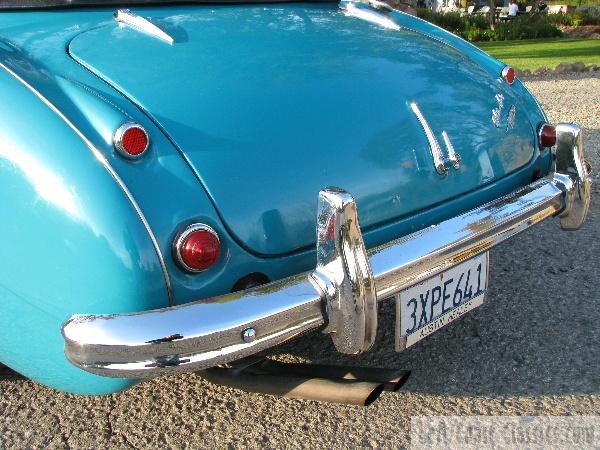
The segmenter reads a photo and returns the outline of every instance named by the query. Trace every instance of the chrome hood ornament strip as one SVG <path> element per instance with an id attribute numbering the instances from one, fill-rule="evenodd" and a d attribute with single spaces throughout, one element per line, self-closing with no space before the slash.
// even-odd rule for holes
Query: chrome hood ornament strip
<path id="1" fill-rule="evenodd" d="M 133 13 L 128 9 L 118 9 L 113 15 L 116 22 L 120 25 L 126 25 L 160 39 L 172 45 L 174 42 L 174 38 L 144 17 L 139 16 Z"/>
<path id="2" fill-rule="evenodd" d="M 446 174 L 450 165 L 457 171 L 460 167 L 461 157 L 455 150 L 453 145 L 446 131 L 443 130 L 441 134 L 445 145 L 447 149 L 447 157 L 444 156 L 441 146 L 432 130 L 417 104 L 414 102 L 410 102 L 410 107 L 418 120 L 424 131 L 428 141 L 430 150 L 433 160 L 434 166 L 438 174 L 442 175 Z"/>
<path id="3" fill-rule="evenodd" d="M 446 131 L 442 131 L 442 137 L 446 146 L 448 153 L 448 160 L 457 171 L 460 168 L 461 156 L 456 152 L 452 143 Z"/>
<path id="4" fill-rule="evenodd" d="M 445 174 L 448 170 L 444 163 L 443 153 L 441 147 L 428 123 L 424 117 L 418 106 L 414 101 L 409 106 L 417 118 L 423 129 L 427 138 L 429 144 L 429 148 L 431 153 L 436 171 L 440 174 Z"/>
<path id="5" fill-rule="evenodd" d="M 354 0 L 344 0 L 340 2 L 339 6 L 347 16 L 353 16 L 381 26 L 388 29 L 399 30 L 400 26 L 391 18 L 389 16 L 389 12 L 394 10 L 390 6 L 383 2 L 375 0 L 369 0 L 365 2 L 362 2 Z"/>
<path id="6" fill-rule="evenodd" d="M 497 128 L 501 127 L 500 126 L 502 113 L 504 108 L 504 95 L 500 94 L 495 94 L 495 98 L 498 104 L 497 108 L 492 109 L 492 121 L 496 127 Z"/>

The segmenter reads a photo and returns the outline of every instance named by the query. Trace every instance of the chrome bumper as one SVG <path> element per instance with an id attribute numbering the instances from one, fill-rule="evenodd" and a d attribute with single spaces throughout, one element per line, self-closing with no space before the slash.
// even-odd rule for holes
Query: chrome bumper
<path id="1" fill-rule="evenodd" d="M 590 201 L 591 182 L 584 156 L 580 128 L 572 124 L 559 124 L 557 128 L 556 163 L 552 174 L 514 192 L 466 213 L 368 251 L 365 248 L 357 219 L 356 206 L 351 195 L 337 188 L 320 191 L 317 224 L 317 265 L 316 270 L 248 290 L 163 309 L 123 315 L 75 315 L 62 326 L 66 357 L 77 367 L 96 374 L 113 377 L 144 378 L 172 372 L 199 370 L 245 357 L 279 344 L 307 331 L 325 325 L 323 332 L 330 333 L 338 351 L 349 354 L 363 353 L 373 345 L 377 329 L 377 301 L 387 299 L 402 290 L 489 249 L 550 216 L 558 215 L 563 229 L 577 229 L 585 219 Z"/>

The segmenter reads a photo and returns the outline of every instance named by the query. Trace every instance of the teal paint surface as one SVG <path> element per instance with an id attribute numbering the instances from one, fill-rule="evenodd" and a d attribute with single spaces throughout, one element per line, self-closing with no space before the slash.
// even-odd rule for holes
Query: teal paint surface
<path id="1" fill-rule="evenodd" d="M 69 46 L 71 56 L 139 104 L 176 143 L 200 179 L 232 235 L 247 249 L 261 255 L 282 255 L 314 245 L 314 222 L 317 193 L 325 186 L 344 187 L 362 204 L 361 222 L 364 227 L 374 227 L 476 189 L 525 165 L 535 154 L 534 134 L 517 95 L 499 76 L 502 66 L 495 63 L 492 73 L 449 45 L 407 28 L 388 30 L 359 18 L 345 16 L 335 4 L 203 8 L 199 10 L 153 11 L 147 15 L 176 39 L 173 46 L 128 27 L 109 24 L 78 35 Z M 441 180 L 433 166 L 424 133 L 408 104 L 417 103 L 443 146 L 441 131 L 445 130 L 462 158 L 462 167 Z M 492 110 L 500 106 L 496 96 L 503 95 L 500 128 L 491 123 Z M 509 129 L 505 119 L 512 105 L 517 105 L 515 128 Z"/>

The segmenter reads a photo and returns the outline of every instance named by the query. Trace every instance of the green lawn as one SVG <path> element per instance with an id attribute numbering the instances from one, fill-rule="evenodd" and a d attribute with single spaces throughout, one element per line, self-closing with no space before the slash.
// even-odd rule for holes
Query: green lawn
<path id="1" fill-rule="evenodd" d="M 587 65 L 594 64 L 600 66 L 600 39 L 548 39 L 543 40 L 504 41 L 496 42 L 476 42 L 478 46 L 494 57 L 516 68 L 532 71 L 540 67 L 555 68 L 560 62 L 574 62 L 581 61 Z"/>

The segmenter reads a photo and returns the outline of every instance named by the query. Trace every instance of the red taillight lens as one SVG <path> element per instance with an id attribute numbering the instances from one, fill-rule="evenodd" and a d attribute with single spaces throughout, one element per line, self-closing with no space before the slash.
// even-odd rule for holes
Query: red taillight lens
<path id="1" fill-rule="evenodd" d="M 330 241 L 334 239 L 335 238 L 335 234 L 336 216 L 332 215 L 329 221 L 328 227 L 327 230 L 327 240 Z"/>
<path id="2" fill-rule="evenodd" d="M 502 72 L 502 76 L 509 85 L 513 84 L 515 80 L 515 72 L 513 68 L 509 66 L 505 66 Z"/>
<path id="3" fill-rule="evenodd" d="M 205 270 L 212 266 L 218 259 L 220 254 L 220 242 L 217 233 L 209 226 L 202 224 L 196 224 L 188 227 L 177 239 L 175 243 L 174 250 L 176 258 L 180 265 L 186 270 L 190 272 L 200 272 Z"/>
<path id="4" fill-rule="evenodd" d="M 143 127 L 132 122 L 128 122 L 121 125 L 116 131 L 114 137 L 114 145 L 120 154 L 128 158 L 138 158 L 148 149 L 149 143 L 149 139 L 147 134 Z"/>
<path id="5" fill-rule="evenodd" d="M 138 155 L 143 152 L 147 148 L 148 144 L 148 139 L 144 131 L 139 128 L 129 128 L 123 136 L 123 140 L 122 144 L 125 150 L 129 154 L 134 155 Z"/>
<path id="6" fill-rule="evenodd" d="M 553 147 L 556 143 L 556 131 L 555 127 L 548 124 L 545 124 L 540 127 L 539 134 L 539 142 L 541 147 Z"/>

